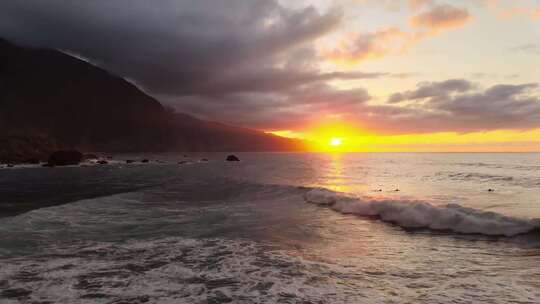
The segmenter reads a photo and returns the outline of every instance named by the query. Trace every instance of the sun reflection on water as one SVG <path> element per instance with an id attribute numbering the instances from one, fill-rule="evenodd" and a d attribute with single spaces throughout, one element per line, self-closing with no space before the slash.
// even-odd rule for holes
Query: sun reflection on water
<path id="1" fill-rule="evenodd" d="M 351 190 L 350 184 L 347 182 L 345 168 L 344 154 L 340 153 L 327 153 L 326 155 L 328 159 L 328 165 L 325 174 L 325 183 L 324 187 L 334 191 L 341 192 L 350 192 Z"/>

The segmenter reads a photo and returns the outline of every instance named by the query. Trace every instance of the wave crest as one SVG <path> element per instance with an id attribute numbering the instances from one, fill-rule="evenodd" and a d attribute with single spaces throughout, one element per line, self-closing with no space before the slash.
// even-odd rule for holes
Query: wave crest
<path id="1" fill-rule="evenodd" d="M 406 228 L 427 228 L 435 230 L 449 230 L 454 232 L 470 234 L 498 235 L 511 236 L 527 233 L 540 227 L 540 219 L 524 219 L 507 216 L 493 212 L 479 210 L 462 206 L 454 203 L 438 206 L 427 201 L 398 199 L 382 199 L 364 198 L 342 193 L 334 192 L 326 189 L 318 188 L 309 191 L 304 194 L 304 201 L 311 203 L 327 206 L 338 212 L 363 216 L 376 216 L 384 221 L 393 223 Z"/>

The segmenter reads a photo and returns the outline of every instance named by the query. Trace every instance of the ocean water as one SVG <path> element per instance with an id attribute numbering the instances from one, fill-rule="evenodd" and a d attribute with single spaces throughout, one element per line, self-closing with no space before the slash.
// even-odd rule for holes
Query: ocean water
<path id="1" fill-rule="evenodd" d="M 224 162 L 224 154 L 176 155 L 116 155 L 110 165 L 89 165 L 62 168 L 19 167 L 0 169 L 0 303 L 540 303 L 540 154 L 334 154 L 240 153 L 241 163 Z M 147 164 L 124 164 L 123 160 L 142 157 L 158 160 Z M 178 165 L 179 160 L 191 160 L 186 164 Z M 203 157 L 209 162 L 197 161 Z"/>

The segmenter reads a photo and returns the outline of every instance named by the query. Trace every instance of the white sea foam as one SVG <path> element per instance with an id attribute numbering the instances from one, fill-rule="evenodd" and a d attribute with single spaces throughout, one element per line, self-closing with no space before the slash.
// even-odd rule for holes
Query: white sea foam
<path id="1" fill-rule="evenodd" d="M 336 272 L 343 273 L 348 269 L 337 266 L 310 262 L 297 257 L 289 256 L 268 246 L 245 240 L 165 238 L 154 240 L 139 240 L 120 244 L 98 243 L 80 244 L 73 247 L 51 248 L 45 256 L 24 256 L 0 262 L 0 284 L 7 292 L 0 291 L 0 303 L 25 303 L 47 301 L 59 303 L 238 303 L 346 303 L 350 300 L 357 302 L 365 299 L 365 295 L 356 292 L 353 286 L 344 284 L 345 280 L 331 275 Z M 379 291 L 374 290 L 369 293 L 373 303 L 383 296 Z"/>
<path id="2" fill-rule="evenodd" d="M 384 221 L 394 223 L 402 227 L 411 228 L 427 228 L 435 230 L 448 230 L 461 233 L 476 234 L 512 236 L 525 233 L 540 228 L 540 219 L 524 219 L 511 217 L 493 212 L 489 212 L 466 207 L 453 203 L 440 206 L 427 201 L 400 199 L 378 199 L 356 196 L 335 192 L 325 189 L 318 188 L 305 193 L 304 198 L 307 202 L 328 206 L 338 212 L 363 216 L 376 216 Z"/>

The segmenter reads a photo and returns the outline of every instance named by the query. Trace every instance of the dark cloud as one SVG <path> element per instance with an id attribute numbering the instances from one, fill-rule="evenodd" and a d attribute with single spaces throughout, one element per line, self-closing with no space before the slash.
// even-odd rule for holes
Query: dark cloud
<path id="1" fill-rule="evenodd" d="M 399 74 L 394 76 L 394 74 L 386 73 L 339 72 L 323 73 L 312 71 L 287 68 L 260 68 L 248 70 L 232 70 L 223 73 L 222 77 L 211 79 L 195 84 L 190 88 L 182 92 L 182 95 L 210 95 L 214 96 L 224 94 L 253 92 L 268 93 L 279 91 L 287 91 L 297 87 L 317 83 L 323 83 L 327 81 L 334 80 L 369 79 L 384 77 L 399 77 Z"/>
<path id="2" fill-rule="evenodd" d="M 217 96 L 207 96 L 197 95 L 177 97 L 173 96 L 162 96 L 162 100 L 167 100 L 173 104 L 181 104 L 183 108 L 200 117 L 214 120 L 218 112 L 222 121 L 248 126 L 272 130 L 296 128 L 315 122 L 325 116 L 340 113 L 358 113 L 367 102 L 372 98 L 367 91 L 363 89 L 337 90 L 323 83 L 303 86 L 277 92 L 261 93 L 236 93 Z"/>
<path id="3" fill-rule="evenodd" d="M 372 114 L 363 118 L 369 120 L 373 128 L 385 129 L 392 132 L 419 132 L 452 131 L 464 132 L 503 129 L 523 129 L 540 127 L 540 94 L 538 85 L 533 83 L 516 85 L 504 84 L 496 85 L 483 90 L 475 89 L 476 85 L 464 80 L 448 80 L 446 81 L 419 85 L 417 90 L 394 94 L 390 99 L 395 102 L 401 102 L 408 101 L 407 106 L 383 106 L 373 109 Z"/>
<path id="4" fill-rule="evenodd" d="M 430 97 L 445 97 L 449 94 L 456 92 L 464 92 L 469 90 L 473 88 L 473 84 L 467 80 L 461 79 L 452 79 L 441 82 L 424 82 L 419 84 L 416 90 L 392 94 L 388 100 L 388 103 L 398 103 L 404 101 L 416 100 L 425 98 Z"/>
<path id="5" fill-rule="evenodd" d="M 316 67 L 318 59 L 313 47 L 313 41 L 331 31 L 341 23 L 341 13 L 334 11 L 322 14 L 312 7 L 295 10 L 287 9 L 274 0 L 235 0 L 221 1 L 199 0 L 162 0 L 149 2 L 145 0 L 44 1 L 16 0 L 0 2 L 0 35 L 19 42 L 36 46 L 57 48 L 84 58 L 129 79 L 162 101 L 180 111 L 191 113 L 200 117 L 253 127 L 269 128 L 281 126 L 297 126 L 323 113 L 359 111 L 359 107 L 372 97 L 363 89 L 340 91 L 328 86 L 327 81 L 391 77 L 406 78 L 413 74 L 345 72 L 319 72 Z"/>
<path id="6" fill-rule="evenodd" d="M 199 93 L 212 93 L 212 87 L 221 92 L 230 88 L 236 91 L 247 89 L 258 90 L 251 85 L 259 85 L 263 91 L 270 89 L 263 82 L 270 81 L 287 73 L 289 81 L 297 76 L 294 82 L 329 76 L 306 75 L 308 66 L 289 63 L 300 48 L 309 48 L 314 39 L 334 29 L 341 22 L 341 15 L 337 12 L 321 14 L 312 7 L 296 10 L 286 9 L 273 0 L 236 0 L 220 1 L 198 0 L 160 0 L 156 1 L 136 0 L 114 0 L 72 1 L 54 0 L 44 1 L 22 0 L 8 0 L 0 2 L 0 35 L 23 43 L 60 49 L 88 58 L 93 62 L 134 81 L 151 93 L 180 95 Z M 308 51 L 302 54 L 304 61 L 312 59 L 314 55 Z"/>

